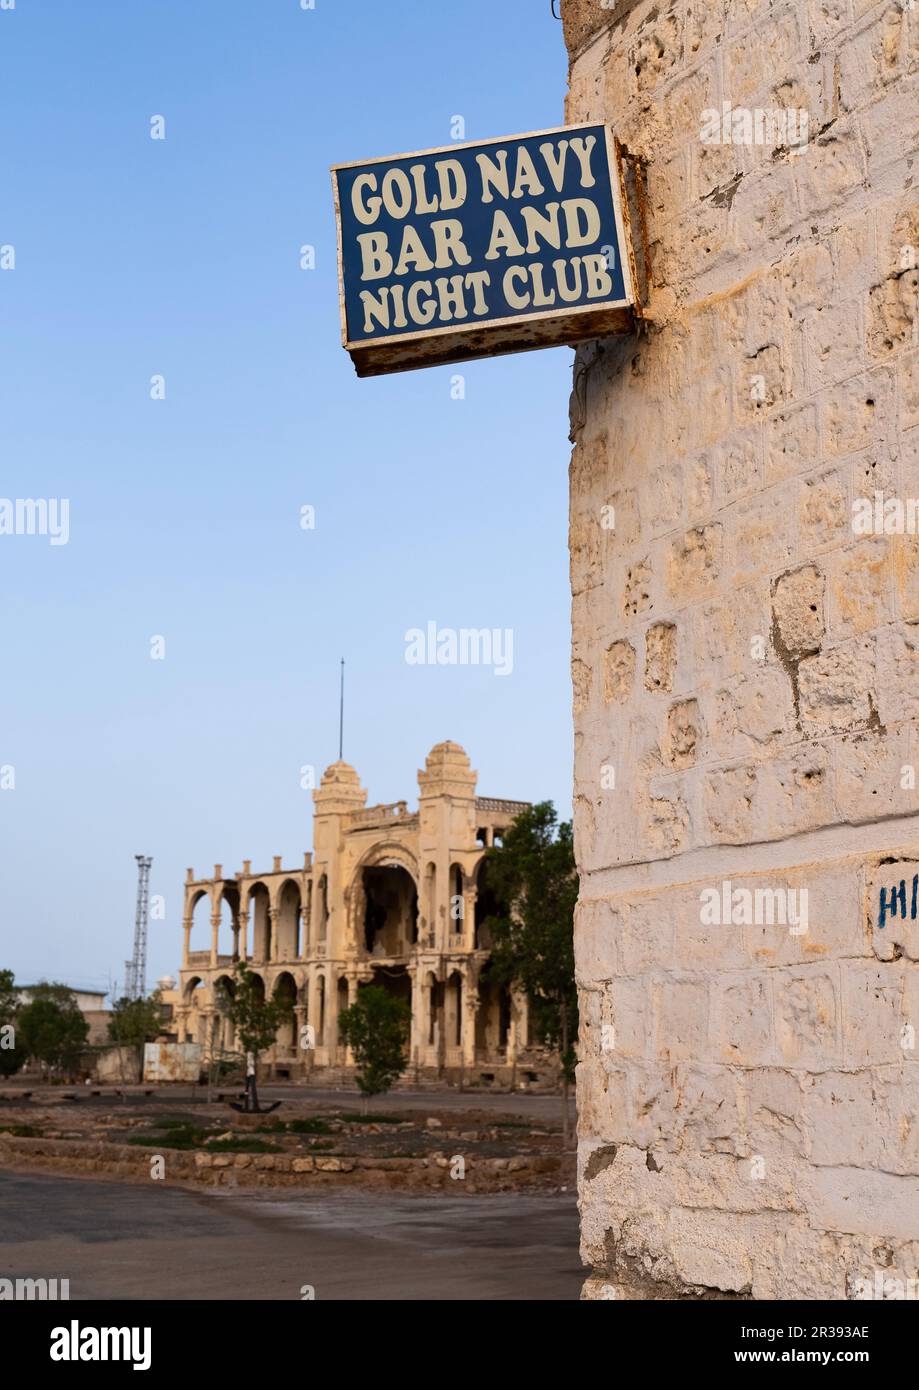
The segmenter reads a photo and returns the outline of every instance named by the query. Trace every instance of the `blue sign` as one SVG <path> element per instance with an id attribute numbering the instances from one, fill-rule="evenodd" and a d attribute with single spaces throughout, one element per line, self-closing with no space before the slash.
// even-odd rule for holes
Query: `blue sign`
<path id="1" fill-rule="evenodd" d="M 338 228 L 343 337 L 345 347 L 368 366 L 375 359 L 365 350 L 415 344 L 415 350 L 378 354 L 376 370 L 388 370 L 598 336 L 598 311 L 604 313 L 607 331 L 615 327 L 608 311 L 625 309 L 634 302 L 615 148 L 605 125 L 585 125 L 338 166 L 333 169 Z M 550 326 L 533 335 L 533 324 Z"/>

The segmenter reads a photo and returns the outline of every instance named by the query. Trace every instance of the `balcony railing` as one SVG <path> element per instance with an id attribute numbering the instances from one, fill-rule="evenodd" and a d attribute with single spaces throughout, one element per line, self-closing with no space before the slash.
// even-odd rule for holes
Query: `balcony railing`
<path id="1" fill-rule="evenodd" d="M 209 966 L 211 961 L 211 954 L 209 950 L 201 950 L 188 953 L 188 966 Z M 233 965 L 234 958 L 231 954 L 220 954 L 216 957 L 218 966 Z"/>
<path id="2" fill-rule="evenodd" d="M 476 797 L 476 811 L 516 817 L 530 807 L 530 803 L 496 798 L 482 797 Z"/>

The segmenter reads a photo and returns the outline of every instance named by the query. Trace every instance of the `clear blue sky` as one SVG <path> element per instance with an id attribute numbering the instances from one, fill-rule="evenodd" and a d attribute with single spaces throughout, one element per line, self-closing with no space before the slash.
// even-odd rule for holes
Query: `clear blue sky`
<path id="1" fill-rule="evenodd" d="M 300 787 L 301 766 L 324 767 L 337 756 L 338 658 L 347 659 L 345 751 L 375 801 L 417 798 L 416 772 L 433 743 L 451 737 L 470 752 L 482 794 L 554 801 L 570 815 L 571 757 L 567 556 L 567 410 L 572 352 L 565 348 L 358 382 L 340 345 L 330 164 L 450 143 L 451 118 L 462 115 L 468 140 L 562 125 L 566 64 L 561 28 L 546 0 L 482 0 L 424 5 L 415 0 L 318 0 L 312 12 L 292 0 L 21 0 L 0 15 L 1 244 L 15 246 L 16 269 L 0 273 L 0 498 L 69 498 L 70 543 L 55 548 L 43 537 L 0 536 L 0 766 L 15 767 L 15 789 L 0 791 L 0 961 L 26 983 L 43 975 L 85 987 L 121 979 L 132 941 L 137 852 L 153 855 L 152 891 L 166 898 L 166 921 L 151 924 L 148 980 L 179 967 L 184 869 L 300 863 L 311 838 L 311 795 Z M 514 629 L 514 674 L 501 678 L 484 668 L 408 666 L 403 635 L 434 618 L 441 626 Z M 299 269 L 300 245 L 316 245 L 316 270 Z M 466 400 L 450 399 L 453 371 L 466 374 Z M 166 140 L 149 139 L 151 116 L 165 116 Z M 149 399 L 152 375 L 165 376 L 166 400 Z M 302 506 L 316 507 L 316 530 L 300 529 Z M 165 637 L 165 660 L 150 659 L 153 637 Z"/>

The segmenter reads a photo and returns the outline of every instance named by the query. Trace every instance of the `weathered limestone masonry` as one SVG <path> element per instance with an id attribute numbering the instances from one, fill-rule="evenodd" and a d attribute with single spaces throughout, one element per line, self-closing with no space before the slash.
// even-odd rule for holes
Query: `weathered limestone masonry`
<path id="1" fill-rule="evenodd" d="M 582 885 L 576 933 L 583 1012 L 579 1082 L 581 1200 L 588 1297 L 858 1297 L 860 1279 L 916 1277 L 919 1258 L 919 931 L 915 875 L 919 870 L 919 542 L 915 535 L 852 529 L 856 498 L 919 499 L 919 337 L 916 311 L 919 214 L 919 5 L 910 0 L 636 0 L 623 4 L 562 0 L 571 65 L 568 121 L 608 121 L 630 152 L 646 160 L 651 280 L 643 332 L 579 349 L 572 400 L 571 529 L 577 852 Z M 808 144 L 743 143 L 743 118 L 730 118 L 727 143 L 706 143 L 700 133 L 726 101 L 734 108 L 807 112 Z"/>

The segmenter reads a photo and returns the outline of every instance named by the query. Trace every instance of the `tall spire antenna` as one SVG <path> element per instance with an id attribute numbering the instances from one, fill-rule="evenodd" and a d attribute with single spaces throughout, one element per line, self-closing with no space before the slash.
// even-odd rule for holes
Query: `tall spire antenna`
<path id="1" fill-rule="evenodd" d="M 343 657 L 341 660 L 340 683 L 340 713 L 339 746 L 339 762 L 343 757 L 343 720 L 344 698 L 344 671 L 345 663 Z"/>

